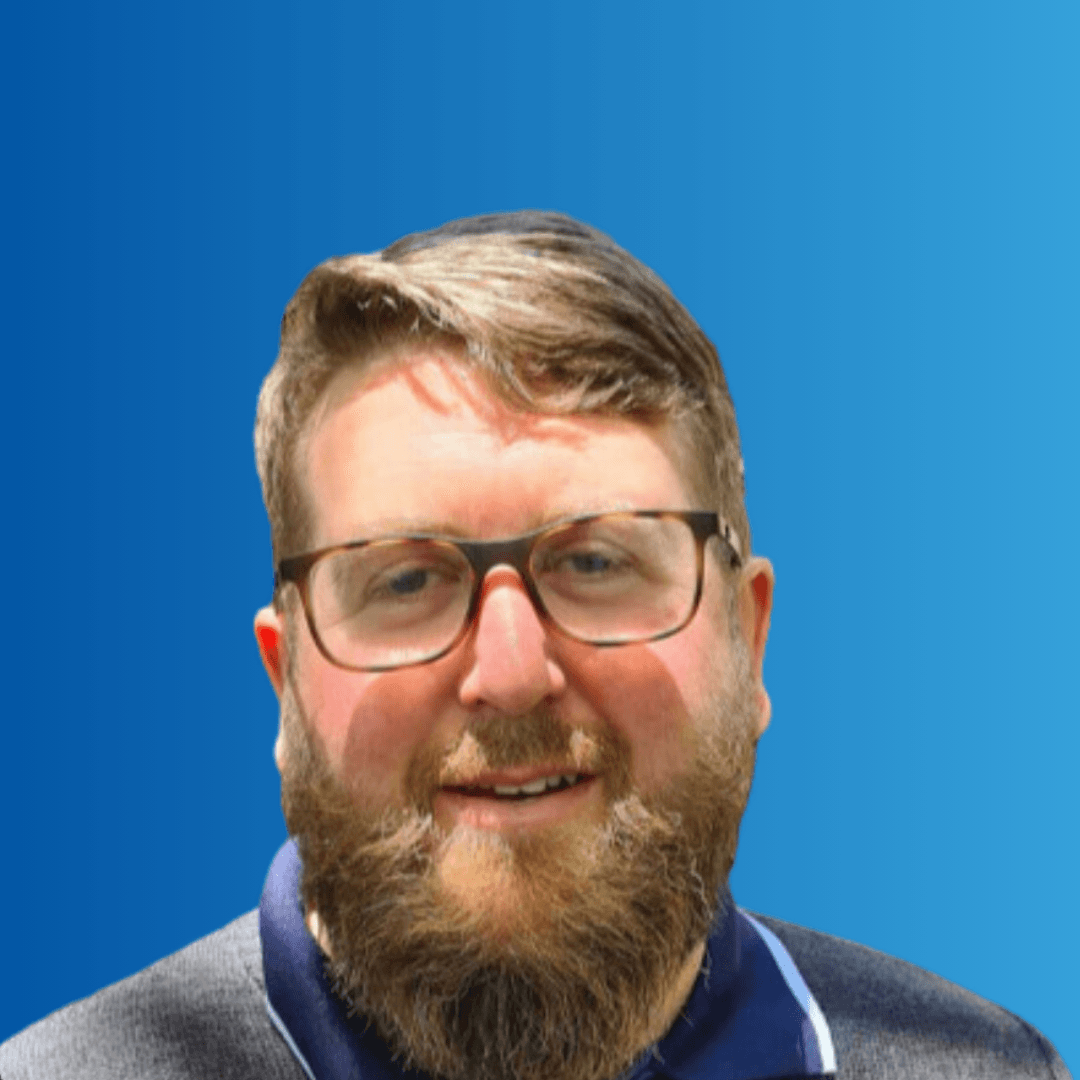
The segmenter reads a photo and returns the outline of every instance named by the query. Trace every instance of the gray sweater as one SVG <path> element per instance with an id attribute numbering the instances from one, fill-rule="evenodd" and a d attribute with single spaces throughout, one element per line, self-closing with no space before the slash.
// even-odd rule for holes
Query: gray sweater
<path id="1" fill-rule="evenodd" d="M 257 910 L 141 972 L 49 1016 L 0 1045 L 0 1080 L 306 1080 L 305 1073 L 271 1022 L 266 1009 Z M 824 1012 L 835 1046 L 840 1079 L 1037 1077 L 1068 1080 L 1068 1071 L 1050 1043 L 1027 1023 L 995 1005 L 914 966 L 855 944 L 763 916 L 755 916 L 782 940 Z"/>

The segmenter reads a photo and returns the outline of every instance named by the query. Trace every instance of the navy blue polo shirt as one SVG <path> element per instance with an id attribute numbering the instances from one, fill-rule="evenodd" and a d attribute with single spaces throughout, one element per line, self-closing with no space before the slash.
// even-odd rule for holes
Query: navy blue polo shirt
<path id="1" fill-rule="evenodd" d="M 729 899 L 707 944 L 707 956 L 686 1005 L 664 1038 L 627 1073 L 622 1080 L 758 1080 L 828 1075 L 836 1072 L 833 1044 L 825 1018 L 784 946 L 770 931 L 733 904 Z M 306 928 L 299 894 L 300 860 L 294 841 L 282 846 L 271 866 L 260 904 L 260 930 L 269 1016 L 311 1080 L 426 1080 L 422 1074 L 401 1069 L 373 1028 L 348 1017 L 346 1005 L 331 991 L 320 950 Z"/>

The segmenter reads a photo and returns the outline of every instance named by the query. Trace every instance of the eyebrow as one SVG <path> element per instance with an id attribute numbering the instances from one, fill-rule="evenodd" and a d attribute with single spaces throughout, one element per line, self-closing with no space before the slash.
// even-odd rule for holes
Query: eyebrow
<path id="1" fill-rule="evenodd" d="M 416 517 L 391 517 L 367 523 L 362 527 L 349 531 L 348 537 L 338 543 L 349 543 L 357 540 L 399 536 L 441 536 L 462 539 L 476 539 L 475 532 L 447 519 L 439 519 Z M 583 504 L 562 510 L 551 516 L 545 515 L 523 531 L 510 534 L 501 534 L 493 539 L 524 535 L 576 518 L 615 512 L 657 509 L 661 507 L 631 505 L 630 500 L 622 499 L 606 503 L 602 506 Z"/>
<path id="2" fill-rule="evenodd" d="M 361 538 L 406 535 L 425 535 L 448 536 L 467 538 L 468 532 L 450 521 L 418 518 L 390 518 L 367 524 L 362 528 L 353 530 L 349 535 Z"/>

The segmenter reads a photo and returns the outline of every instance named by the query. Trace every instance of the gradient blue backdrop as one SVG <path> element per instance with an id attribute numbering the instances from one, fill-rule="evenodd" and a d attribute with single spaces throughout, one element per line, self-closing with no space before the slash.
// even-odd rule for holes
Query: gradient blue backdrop
<path id="1" fill-rule="evenodd" d="M 778 585 L 766 676 L 774 701 L 733 884 L 742 905 L 863 942 L 929 968 L 1029 1018 L 1079 1066 L 1077 898 L 1077 427 L 1080 272 L 1080 11 L 1074 2 L 862 2 L 437 4 L 190 0 L 186 3 L 8 4 L 0 62 L 4 106 L 3 347 L 4 561 L 0 1039 L 56 1007 L 127 975 L 256 905 L 268 861 L 285 836 L 271 754 L 277 707 L 256 655 L 250 618 L 270 594 L 269 543 L 250 448 L 255 393 L 274 355 L 281 308 L 311 265 L 470 213 L 525 207 L 559 208 L 602 228 L 663 275 L 719 345 L 740 415 L 756 549 L 774 559 Z"/>

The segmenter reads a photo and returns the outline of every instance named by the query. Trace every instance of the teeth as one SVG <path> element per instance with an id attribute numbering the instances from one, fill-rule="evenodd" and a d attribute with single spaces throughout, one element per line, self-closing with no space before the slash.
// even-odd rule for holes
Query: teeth
<path id="1" fill-rule="evenodd" d="M 558 774 L 541 778 L 520 786 L 496 785 L 493 790 L 496 796 L 528 796 L 541 794 L 546 790 L 570 786 L 579 780 L 579 774 Z"/>

